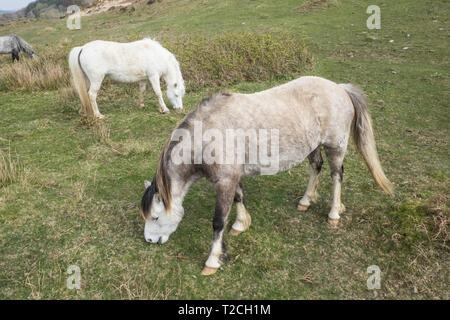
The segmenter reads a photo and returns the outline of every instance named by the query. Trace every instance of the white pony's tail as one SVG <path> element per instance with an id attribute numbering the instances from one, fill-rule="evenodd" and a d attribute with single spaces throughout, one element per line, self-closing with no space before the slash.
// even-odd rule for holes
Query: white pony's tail
<path id="1" fill-rule="evenodd" d="M 92 114 L 92 108 L 88 93 L 88 86 L 89 88 L 88 80 L 80 64 L 80 56 L 82 52 L 82 47 L 76 47 L 71 50 L 69 57 L 69 66 L 72 76 L 72 83 L 78 94 L 82 104 L 82 107 L 80 111 L 81 114 L 84 115 Z"/>
<path id="2" fill-rule="evenodd" d="M 340 84 L 340 86 L 344 88 L 352 101 L 355 111 L 352 128 L 352 133 L 357 149 L 362 155 L 376 183 L 382 188 L 385 193 L 389 194 L 393 194 L 393 185 L 387 178 L 384 173 L 378 158 L 370 114 L 367 108 L 365 93 L 359 88 L 351 84 Z"/>

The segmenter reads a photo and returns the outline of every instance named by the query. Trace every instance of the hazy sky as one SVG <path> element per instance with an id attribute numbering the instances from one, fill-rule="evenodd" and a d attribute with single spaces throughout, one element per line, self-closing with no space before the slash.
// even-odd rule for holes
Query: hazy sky
<path id="1" fill-rule="evenodd" d="M 21 9 L 27 6 L 27 5 L 36 0 L 0 0 L 0 10 L 16 10 Z"/>

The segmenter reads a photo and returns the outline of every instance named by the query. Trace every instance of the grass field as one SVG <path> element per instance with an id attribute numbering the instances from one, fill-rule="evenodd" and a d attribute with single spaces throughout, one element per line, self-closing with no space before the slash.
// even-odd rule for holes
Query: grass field
<path id="1" fill-rule="evenodd" d="M 303 5 L 308 1 L 164 0 L 151 5 L 138 6 L 133 13 L 110 12 L 83 18 L 81 31 L 66 30 L 65 20 L 43 20 L 10 23 L 0 27 L 0 35 L 15 33 L 23 37 L 45 56 L 58 56 L 56 63 L 66 68 L 64 59 L 71 47 L 96 39 L 127 41 L 149 35 L 161 39 L 177 38 L 180 34 L 213 37 L 224 32 L 288 33 L 304 39 L 314 62 L 303 71 L 283 74 L 260 82 L 235 82 L 228 88 L 237 92 L 253 92 L 272 87 L 300 75 L 318 75 L 340 83 L 352 82 L 362 87 L 368 96 L 381 161 L 387 175 L 397 188 L 394 197 L 385 196 L 375 185 L 361 158 L 351 143 L 344 163 L 345 171 L 342 200 L 347 209 L 337 230 L 326 223 L 331 191 L 330 171 L 326 164 L 321 174 L 318 202 L 305 213 L 297 212 L 296 206 L 306 187 L 310 170 L 307 162 L 279 175 L 243 179 L 248 209 L 253 219 L 250 229 L 238 237 L 226 239 L 231 260 L 213 277 L 201 277 L 200 272 L 210 250 L 215 196 L 212 185 L 202 180 L 192 188 L 184 203 L 186 214 L 178 229 L 165 245 L 150 245 L 145 242 L 139 208 L 145 178 L 151 181 L 161 149 L 178 121 L 205 96 L 226 88 L 210 86 L 187 90 L 184 113 L 158 114 L 155 96 L 148 91 L 144 110 L 137 107 L 138 86 L 105 83 L 98 100 L 100 111 L 108 117 L 103 127 L 92 127 L 78 116 L 79 100 L 67 89 L 8 89 L 0 83 L 0 299 L 335 299 L 449 299 L 450 275 L 449 237 L 450 199 L 449 109 L 450 71 L 449 59 L 450 9 L 445 0 L 316 1 L 316 5 Z M 82 290 L 69 290 L 66 286 L 68 265 L 78 265 L 81 271 Z M 381 30 L 368 30 L 366 8 L 373 4 L 381 6 Z M 378 265 L 381 271 L 381 290 L 367 290 L 367 266 Z M 8 68 L 10 55 L 0 58 L 0 68 Z"/>

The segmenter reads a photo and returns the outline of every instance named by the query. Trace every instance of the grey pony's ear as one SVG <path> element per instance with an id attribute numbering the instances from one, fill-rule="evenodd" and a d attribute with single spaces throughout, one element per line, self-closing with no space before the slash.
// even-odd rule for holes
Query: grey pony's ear
<path id="1" fill-rule="evenodd" d="M 146 189 L 151 186 L 151 182 L 147 180 L 145 180 L 144 183 Z"/>

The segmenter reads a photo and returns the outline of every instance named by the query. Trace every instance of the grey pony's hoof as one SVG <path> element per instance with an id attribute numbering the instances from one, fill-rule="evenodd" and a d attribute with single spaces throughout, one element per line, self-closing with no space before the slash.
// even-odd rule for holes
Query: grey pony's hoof
<path id="1" fill-rule="evenodd" d="M 331 227 L 336 228 L 337 228 L 339 224 L 339 220 L 341 219 L 334 219 L 328 218 L 328 222 Z"/>
<path id="2" fill-rule="evenodd" d="M 243 232 L 241 231 L 236 230 L 232 228 L 231 228 L 229 232 L 230 235 L 233 236 L 237 236 Z"/>
<path id="3" fill-rule="evenodd" d="M 203 276 L 207 276 L 215 274 L 218 270 L 218 268 L 213 268 L 207 267 L 205 266 L 201 273 Z"/>

